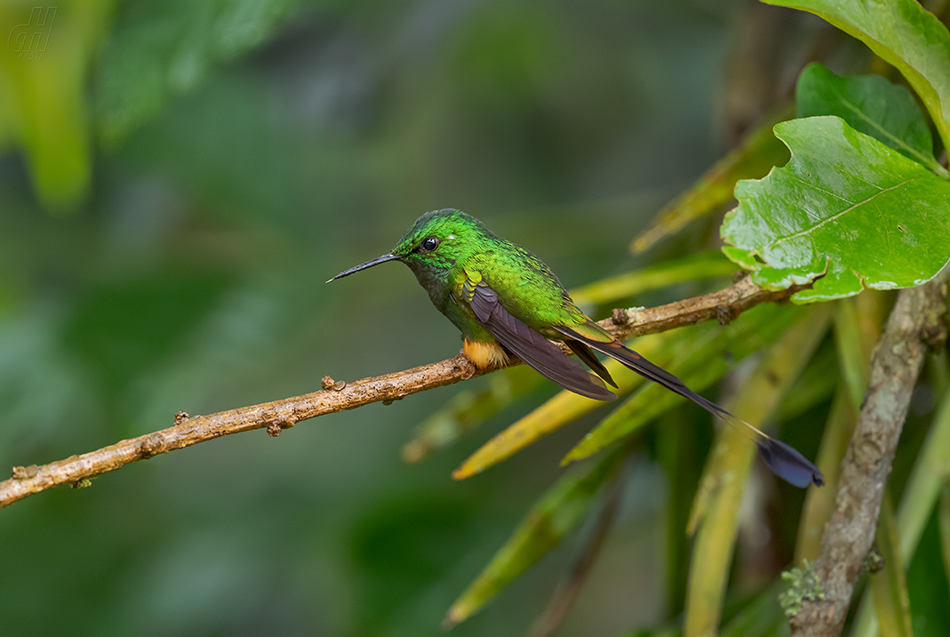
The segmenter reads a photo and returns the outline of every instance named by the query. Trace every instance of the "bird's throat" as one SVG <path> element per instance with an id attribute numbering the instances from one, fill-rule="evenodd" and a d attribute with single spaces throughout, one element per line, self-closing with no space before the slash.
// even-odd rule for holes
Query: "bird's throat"
<path id="1" fill-rule="evenodd" d="M 492 367 L 497 367 L 506 364 L 508 360 L 507 354 L 504 350 L 498 343 L 471 341 L 465 339 L 463 345 L 463 352 L 478 368 L 482 369 Z"/>

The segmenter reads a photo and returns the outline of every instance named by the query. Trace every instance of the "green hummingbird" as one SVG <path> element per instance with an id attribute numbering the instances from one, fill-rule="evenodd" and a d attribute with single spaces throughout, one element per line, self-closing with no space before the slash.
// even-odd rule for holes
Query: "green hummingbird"
<path id="1" fill-rule="evenodd" d="M 504 365 L 512 354 L 563 388 L 586 397 L 607 401 L 617 397 L 604 383 L 618 387 L 593 351 L 605 354 L 647 378 L 688 399 L 724 420 L 735 419 L 750 429 L 766 463 L 775 474 L 796 486 L 823 485 L 823 473 L 795 449 L 769 436 L 688 388 L 675 376 L 643 358 L 590 319 L 576 305 L 553 272 L 530 251 L 490 232 L 480 221 L 455 208 L 427 212 L 421 215 L 390 252 L 335 275 L 329 282 L 388 261 L 400 261 L 408 265 L 436 307 L 462 332 L 464 354 L 479 368 Z M 562 342 L 597 374 L 587 372 L 568 358 L 551 340 Z"/>

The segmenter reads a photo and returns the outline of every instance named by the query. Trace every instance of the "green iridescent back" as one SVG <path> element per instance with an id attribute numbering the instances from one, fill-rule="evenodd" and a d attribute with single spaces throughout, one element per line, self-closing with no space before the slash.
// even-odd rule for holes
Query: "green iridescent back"
<path id="1" fill-rule="evenodd" d="M 529 326 L 545 335 L 554 334 L 549 328 L 555 325 L 576 325 L 587 320 L 570 298 L 556 276 L 541 260 L 524 248 L 494 234 L 476 219 L 458 210 L 446 209 L 426 213 L 420 217 L 393 249 L 413 271 L 422 286 L 427 290 L 434 305 L 458 327 L 467 339 L 485 341 L 494 340 L 474 318 L 468 308 L 460 308 L 451 295 L 467 279 L 479 277 L 498 295 L 501 305 L 511 314 Z M 439 239 L 439 247 L 428 254 L 419 250 L 420 245 L 428 236 Z"/>

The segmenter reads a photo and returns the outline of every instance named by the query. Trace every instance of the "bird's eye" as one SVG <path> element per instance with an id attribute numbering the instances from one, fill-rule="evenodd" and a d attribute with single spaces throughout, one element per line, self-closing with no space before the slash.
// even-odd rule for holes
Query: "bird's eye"
<path id="1" fill-rule="evenodd" d="M 421 249 L 426 252 L 431 252 L 438 248 L 439 243 L 439 239 L 435 237 L 428 237 L 422 241 L 420 245 Z"/>

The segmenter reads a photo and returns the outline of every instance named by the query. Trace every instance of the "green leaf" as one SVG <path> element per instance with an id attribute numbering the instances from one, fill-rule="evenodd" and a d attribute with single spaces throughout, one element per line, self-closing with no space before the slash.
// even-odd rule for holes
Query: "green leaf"
<path id="1" fill-rule="evenodd" d="M 877 55 L 900 70 L 925 104 L 943 140 L 945 147 L 950 147 L 950 34 L 941 22 L 914 0 L 878 0 L 874 2 L 861 2 L 838 0 L 765 0 L 767 3 L 794 8 L 814 13 L 850 35 L 862 41 Z"/>
<path id="2" fill-rule="evenodd" d="M 905 573 L 905 563 L 901 556 L 899 535 L 890 497 L 886 494 L 881 506 L 876 535 L 876 545 L 884 560 L 884 568 L 871 576 L 870 581 L 872 588 L 879 629 L 884 637 L 912 637 L 913 633 L 910 612 L 910 605 Z"/>
<path id="3" fill-rule="evenodd" d="M 785 423 L 803 414 L 817 405 L 826 401 L 834 394 L 838 381 L 837 371 L 838 367 L 838 362 L 836 354 L 833 348 L 820 348 L 816 355 L 796 381 L 784 398 L 777 411 L 775 418 L 780 423 Z"/>
<path id="4" fill-rule="evenodd" d="M 950 481 L 944 484 L 941 492 L 938 513 L 938 520 L 940 539 L 944 564 L 945 573 L 950 581 Z"/>
<path id="5" fill-rule="evenodd" d="M 950 606 L 946 602 L 950 597 L 950 587 L 945 569 L 939 529 L 939 512 L 935 510 L 922 533 L 918 546 L 911 561 L 907 566 L 907 584 L 911 606 L 911 613 L 915 637 L 944 637 L 950 633 Z"/>
<path id="6" fill-rule="evenodd" d="M 836 304 L 835 333 L 835 343 L 838 355 L 841 372 L 851 403 L 856 409 L 862 402 L 866 392 L 870 374 L 869 361 L 870 351 L 862 347 L 861 336 L 856 299 L 843 299 Z"/>
<path id="7" fill-rule="evenodd" d="M 786 617 L 777 600 L 782 588 L 782 582 L 778 581 L 743 601 L 744 606 L 722 629 L 719 637 L 788 637 L 791 633 Z M 682 631 L 672 628 L 627 632 L 623 637 L 682 637 Z"/>
<path id="8" fill-rule="evenodd" d="M 786 167 L 774 170 L 763 180 L 739 182 L 735 191 L 741 204 L 727 215 L 720 233 L 730 245 L 723 248 L 728 257 L 753 272 L 753 281 L 770 290 L 818 279 L 810 290 L 803 290 L 791 298 L 802 303 L 853 296 L 864 288 L 889 289 L 916 286 L 932 278 L 949 259 L 950 229 L 946 213 L 950 205 L 950 183 L 869 136 L 857 132 L 838 117 L 830 116 L 794 120 L 776 125 L 775 132 L 792 150 L 792 159 Z"/>
<path id="9" fill-rule="evenodd" d="M 790 634 L 790 629 L 785 615 L 778 601 L 778 597 L 782 588 L 781 582 L 777 582 L 756 595 L 741 612 L 734 617 L 720 632 L 720 637 L 783 637 Z"/>
<path id="10" fill-rule="evenodd" d="M 898 526 L 900 537 L 900 553 L 904 563 L 909 563 L 914 553 L 925 526 L 936 504 L 941 488 L 950 476 L 950 393 L 946 393 L 943 397 L 925 442 L 912 470 L 911 475 L 902 495 L 898 513 Z"/>
<path id="11" fill-rule="evenodd" d="M 118 17 L 114 33 L 101 57 L 96 107 L 102 135 L 107 142 L 117 142 L 133 129 L 157 114 L 170 98 L 193 88 L 205 78 L 214 66 L 231 59 L 260 44 L 270 37 L 276 25 L 296 9 L 300 0 L 216 0 L 212 2 L 190 2 L 186 0 L 153 0 L 149 2 L 127 4 Z"/>
<path id="12" fill-rule="evenodd" d="M 808 560 L 815 561 L 819 555 L 821 535 L 834 510 L 837 485 L 841 470 L 841 461 L 846 451 L 858 416 L 844 393 L 840 388 L 833 401 L 815 463 L 825 476 L 825 488 L 809 487 L 802 513 L 797 537 L 795 561 Z"/>
<path id="13" fill-rule="evenodd" d="M 741 179 L 762 178 L 774 166 L 785 164 L 789 158 L 787 149 L 776 138 L 772 131 L 773 124 L 790 118 L 791 112 L 782 112 L 751 133 L 740 145 L 714 164 L 692 187 L 665 206 L 656 216 L 650 227 L 641 233 L 631 244 L 630 248 L 633 253 L 642 253 L 664 238 L 673 234 L 692 221 L 710 214 L 731 200 L 736 182 Z"/>
<path id="14" fill-rule="evenodd" d="M 637 630 L 633 632 L 625 634 L 623 637 L 682 637 L 682 631 L 676 628 L 665 627 L 653 630 Z"/>
<path id="15" fill-rule="evenodd" d="M 665 544 L 666 617 L 676 617 L 682 613 L 687 589 L 691 540 L 682 530 L 686 528 L 692 503 L 701 477 L 704 463 L 712 443 L 713 428 L 698 427 L 693 419 L 683 418 L 682 414 L 672 411 L 659 418 L 654 430 L 656 458 L 663 466 L 667 481 L 666 506 L 666 529 L 677 529 L 677 533 L 668 533 Z"/>
<path id="16" fill-rule="evenodd" d="M 479 610 L 503 588 L 554 548 L 584 518 L 601 486 L 615 476 L 631 449 L 622 446 L 596 464 L 581 467 L 562 476 L 532 508 L 510 538 L 495 555 L 479 576 L 452 605 L 443 621 L 443 627 L 449 628 L 463 621 Z"/>
<path id="17" fill-rule="evenodd" d="M 878 75 L 839 77 L 820 63 L 811 63 L 799 75 L 796 92 L 797 117 L 802 118 L 817 116 L 834 115 L 843 119 L 854 129 L 874 138 L 944 177 L 949 173 L 933 157 L 933 140 L 929 126 L 913 96 L 905 87 L 893 84 Z"/>

